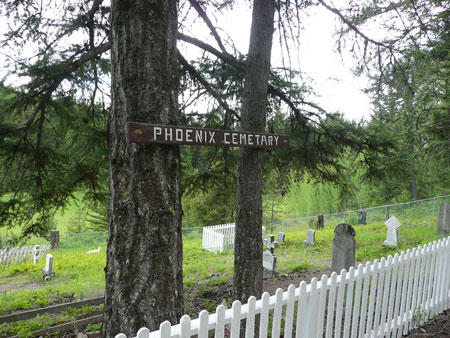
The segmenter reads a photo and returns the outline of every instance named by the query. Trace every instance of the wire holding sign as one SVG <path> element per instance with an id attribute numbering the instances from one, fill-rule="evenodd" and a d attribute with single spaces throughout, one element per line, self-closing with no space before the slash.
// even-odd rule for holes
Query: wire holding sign
<path id="1" fill-rule="evenodd" d="M 189 145 L 220 146 L 247 147 L 270 148 L 289 148 L 289 137 L 285 135 L 262 133 L 252 132 L 234 131 L 177 126 L 157 125 L 133 122 L 129 122 L 127 126 L 127 134 L 129 142 L 140 143 L 180 144 Z"/>

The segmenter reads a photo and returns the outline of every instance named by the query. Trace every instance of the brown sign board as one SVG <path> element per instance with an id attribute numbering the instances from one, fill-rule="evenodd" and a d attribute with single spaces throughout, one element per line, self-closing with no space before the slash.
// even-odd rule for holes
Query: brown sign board
<path id="1" fill-rule="evenodd" d="M 139 143 L 179 144 L 186 145 L 221 146 L 246 147 L 275 148 L 289 148 L 289 137 L 285 135 L 252 132 L 234 131 L 212 129 L 198 128 L 180 126 L 158 125 L 133 122 L 128 122 L 127 127 L 128 142 Z"/>

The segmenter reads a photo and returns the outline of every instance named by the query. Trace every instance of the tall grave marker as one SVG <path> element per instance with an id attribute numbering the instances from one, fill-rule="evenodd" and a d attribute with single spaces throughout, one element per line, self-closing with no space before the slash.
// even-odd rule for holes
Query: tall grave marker
<path id="1" fill-rule="evenodd" d="M 342 223 L 337 226 L 334 231 L 333 247 L 332 258 L 332 271 L 339 273 L 343 269 L 347 269 L 350 267 L 355 265 L 355 260 L 356 242 L 354 238 L 356 234 L 355 230 L 352 226 L 348 224 Z"/>
<path id="2" fill-rule="evenodd" d="M 440 204 L 438 221 L 437 234 L 440 235 L 447 236 L 449 235 L 450 225 L 450 203 L 446 202 L 443 202 Z"/>
<path id="3" fill-rule="evenodd" d="M 385 245 L 395 247 L 393 246 L 397 246 L 398 242 L 398 231 L 397 229 L 402 225 L 399 221 L 395 216 L 391 216 L 385 223 L 388 229 L 387 232 L 387 236 L 385 241 L 384 242 Z"/>

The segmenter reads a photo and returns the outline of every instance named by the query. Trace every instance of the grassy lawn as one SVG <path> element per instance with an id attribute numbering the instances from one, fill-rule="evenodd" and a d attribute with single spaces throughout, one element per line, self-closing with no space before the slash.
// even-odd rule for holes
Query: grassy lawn
<path id="1" fill-rule="evenodd" d="M 29 262 L 7 267 L 1 265 L 0 274 L 0 313 L 44 306 L 62 298 L 73 299 L 83 299 L 102 295 L 104 290 L 104 269 L 106 258 L 103 241 L 75 249 L 59 249 L 51 252 L 54 257 L 54 267 L 57 278 L 49 282 L 43 282 L 41 271 L 45 264 L 45 259 L 41 259 L 36 266 Z M 322 230 L 316 231 L 316 247 L 305 247 L 301 244 L 306 238 L 306 229 L 285 228 L 286 242 L 281 244 L 279 248 L 275 250 L 278 260 L 277 269 L 279 273 L 286 273 L 311 269 L 322 270 L 329 268 L 332 250 L 333 233 L 334 227 L 327 227 Z M 399 228 L 399 246 L 395 248 L 389 248 L 382 245 L 386 235 L 386 228 L 384 224 L 378 223 L 362 226 L 355 226 L 357 243 L 356 258 L 358 262 L 364 262 L 394 254 L 438 239 L 435 225 L 427 225 L 411 222 Z M 219 281 L 232 276 L 234 259 L 232 251 L 216 254 L 202 250 L 201 236 L 197 233 L 184 237 L 184 264 L 183 268 L 184 284 L 188 286 L 198 283 L 215 285 Z M 99 254 L 87 255 L 87 251 L 95 248 L 99 245 L 103 246 Z"/>
<path id="2" fill-rule="evenodd" d="M 71 219 L 77 212 L 79 208 L 83 209 L 84 205 L 82 201 L 84 194 L 83 192 L 77 192 L 73 194 L 75 198 L 70 199 L 69 203 L 67 205 L 63 210 L 59 210 L 55 215 L 54 219 L 56 227 L 61 233 L 67 233 L 68 229 Z M 19 235 L 22 230 L 18 227 L 8 229 L 4 227 L 0 227 L 0 235 Z M 8 198 L 7 196 L 4 198 Z"/>

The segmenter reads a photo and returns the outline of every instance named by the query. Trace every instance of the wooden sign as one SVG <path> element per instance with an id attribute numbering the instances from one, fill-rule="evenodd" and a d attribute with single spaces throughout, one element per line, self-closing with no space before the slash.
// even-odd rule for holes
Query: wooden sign
<path id="1" fill-rule="evenodd" d="M 216 146 L 250 147 L 271 148 L 289 148 L 289 137 L 285 135 L 272 134 L 252 132 L 232 131 L 212 129 L 195 128 L 179 126 L 157 125 L 132 122 L 128 122 L 127 127 L 128 142 L 143 143 L 176 144 L 191 145 Z"/>

